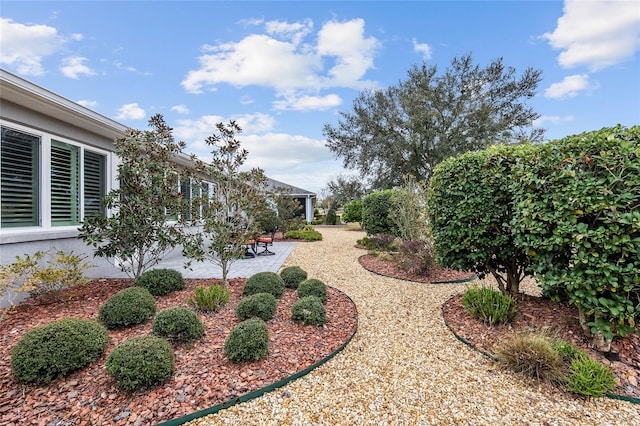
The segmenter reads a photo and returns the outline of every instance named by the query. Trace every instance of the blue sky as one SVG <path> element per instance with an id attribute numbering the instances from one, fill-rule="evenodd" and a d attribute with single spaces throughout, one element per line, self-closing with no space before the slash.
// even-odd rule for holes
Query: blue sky
<path id="1" fill-rule="evenodd" d="M 208 1 L 36 2 L 3 0 L 0 9 L 0 61 L 3 68 L 131 127 L 144 129 L 151 115 L 161 113 L 179 138 L 188 143 L 187 151 L 206 158 L 209 150 L 203 142 L 218 122 L 236 119 L 245 131 L 238 137 L 249 152 L 248 166 L 264 168 L 268 176 L 321 194 L 327 181 L 346 171 L 325 145 L 322 128 L 325 123 L 338 124 L 338 111 L 351 111 L 353 99 L 365 88 L 385 88 L 405 79 L 410 66 L 424 62 L 445 69 L 453 57 L 471 52 L 480 66 L 500 57 L 519 74 L 529 66 L 544 71 L 538 94 L 530 103 L 541 116 L 536 125 L 545 128 L 548 140 L 617 124 L 640 124 L 640 2 L 636 0 L 616 1 L 365 1 Z"/>

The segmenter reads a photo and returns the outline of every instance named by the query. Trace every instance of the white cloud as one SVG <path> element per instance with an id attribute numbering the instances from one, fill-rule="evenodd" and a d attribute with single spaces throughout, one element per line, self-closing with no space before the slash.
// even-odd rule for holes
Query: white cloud
<path id="1" fill-rule="evenodd" d="M 431 46 L 425 43 L 418 43 L 416 39 L 414 38 L 412 39 L 413 47 L 415 52 L 420 53 L 425 61 L 431 59 L 432 55 L 432 51 Z"/>
<path id="2" fill-rule="evenodd" d="M 576 0 L 565 0 L 564 15 L 558 19 L 556 29 L 551 33 L 545 33 L 542 37 L 548 40 L 552 47 L 562 50 L 558 58 L 559 65 L 569 68 L 585 65 L 594 71 L 617 64 L 633 56 L 636 51 L 640 49 L 640 7 L 637 1 L 603 0 L 592 1 Z"/>
<path id="3" fill-rule="evenodd" d="M 544 97 L 555 99 L 563 99 L 577 96 L 579 92 L 593 89 L 595 86 L 589 80 L 589 76 L 586 74 L 578 74 L 565 77 L 561 82 L 551 84 L 544 92 Z"/>
<path id="4" fill-rule="evenodd" d="M 364 37 L 364 22 L 361 18 L 345 22 L 329 21 L 317 32 L 317 38 L 307 43 L 302 42 L 307 37 L 311 38 L 313 23 L 309 20 L 293 23 L 274 21 L 265 23 L 267 34 L 252 34 L 237 42 L 223 43 L 203 46 L 203 55 L 199 57 L 200 68 L 188 72 L 181 84 L 188 92 L 201 93 L 205 90 L 215 90 L 215 85 L 224 83 L 239 87 L 254 85 L 273 88 L 280 97 L 292 91 L 306 90 L 315 94 L 321 89 L 331 87 L 340 87 L 361 88 L 372 83 L 360 80 L 373 65 L 373 60 L 380 43 L 373 37 Z M 330 68 L 325 71 L 323 61 L 329 63 Z"/>
<path id="5" fill-rule="evenodd" d="M 79 100 L 75 103 L 77 103 L 87 108 L 95 108 L 98 104 L 98 102 L 96 101 L 83 100 Z"/>
<path id="6" fill-rule="evenodd" d="M 44 69 L 42 63 L 45 57 L 52 55 L 60 50 L 65 41 L 63 37 L 59 35 L 56 29 L 52 27 L 44 25 L 26 24 L 16 23 L 12 19 L 4 18 L 0 18 L 0 63 L 6 65 L 15 67 L 19 74 L 38 76 L 44 74 Z"/>
<path id="7" fill-rule="evenodd" d="M 573 121 L 575 117 L 571 115 L 563 116 L 553 115 L 555 116 L 541 116 L 537 119 L 533 121 L 532 126 L 537 127 L 544 125 L 545 123 L 549 123 L 553 125 L 557 125 L 565 122 L 569 122 Z"/>
<path id="8" fill-rule="evenodd" d="M 364 30 L 365 23 L 363 19 L 355 19 L 345 22 L 330 21 L 324 24 L 318 35 L 317 53 L 323 56 L 335 57 L 336 63 L 327 73 L 332 77 L 331 86 L 356 87 L 361 87 L 360 80 L 369 68 L 373 67 L 373 59 L 380 44 L 374 37 L 364 37 Z"/>
<path id="9" fill-rule="evenodd" d="M 273 103 L 275 110 L 290 110 L 307 111 L 314 110 L 323 111 L 338 106 L 342 103 L 342 99 L 337 94 L 330 94 L 325 96 L 302 96 L 298 97 L 294 96 L 286 96 L 284 100 L 274 101 Z"/>
<path id="10" fill-rule="evenodd" d="M 305 19 L 304 21 L 291 23 L 291 24 L 286 21 L 269 21 L 265 23 L 265 29 L 267 33 L 278 36 L 291 41 L 297 46 L 313 29 L 313 22 L 309 19 Z"/>
<path id="11" fill-rule="evenodd" d="M 326 148 L 324 140 L 310 138 L 305 136 L 280 133 L 268 133 L 264 134 L 252 134 L 241 137 L 242 145 L 250 153 L 245 165 L 250 168 L 259 167 L 272 173 L 285 173 L 294 174 L 293 169 L 299 169 L 298 173 L 303 172 L 318 162 L 333 159 L 332 153 Z M 296 186 L 296 180 L 286 182 Z"/>
<path id="12" fill-rule="evenodd" d="M 238 137 L 239 140 L 243 140 L 245 134 L 252 133 L 261 133 L 270 131 L 273 127 L 276 121 L 271 116 L 261 113 L 237 115 L 228 118 L 216 115 L 205 115 L 196 120 L 187 119 L 175 121 L 178 125 L 174 127 L 174 134 L 177 139 L 183 140 L 189 144 L 191 148 L 196 149 L 194 153 L 198 154 L 210 151 L 204 140 L 216 131 L 216 125 L 219 123 L 227 123 L 231 120 L 235 120 L 242 130 L 242 133 Z"/>
<path id="13" fill-rule="evenodd" d="M 83 63 L 88 59 L 84 57 L 75 56 L 73 57 L 68 57 L 63 59 L 62 64 L 60 68 L 61 72 L 67 77 L 75 79 L 78 79 L 80 75 L 92 76 L 97 74 Z"/>
<path id="14" fill-rule="evenodd" d="M 189 113 L 189 109 L 184 105 L 182 104 L 180 105 L 176 105 L 171 107 L 170 110 L 173 111 L 177 112 L 179 114 L 185 115 Z"/>
<path id="15" fill-rule="evenodd" d="M 129 103 L 131 104 L 126 104 L 120 107 L 118 111 L 117 119 L 124 120 L 141 120 L 145 118 L 146 112 L 136 103 Z"/>

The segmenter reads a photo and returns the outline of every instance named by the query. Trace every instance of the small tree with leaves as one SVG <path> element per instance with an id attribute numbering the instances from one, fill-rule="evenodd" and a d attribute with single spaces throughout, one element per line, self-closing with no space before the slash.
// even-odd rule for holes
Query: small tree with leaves
<path id="1" fill-rule="evenodd" d="M 198 261 L 209 260 L 221 267 L 223 284 L 227 285 L 227 278 L 231 264 L 244 256 L 246 244 L 260 232 L 255 219 L 267 208 L 266 195 L 266 178 L 262 170 L 254 168 L 248 171 L 239 171 L 249 154 L 235 137 L 242 130 L 234 120 L 227 124 L 221 123 L 216 124 L 217 131 L 206 139 L 206 143 L 212 148 L 212 161 L 208 163 L 196 161 L 197 175 L 213 182 L 213 195 L 209 197 L 203 193 L 201 201 L 206 208 L 203 209 L 203 224 L 201 232 L 190 235 L 183 246 L 183 255 Z"/>
<path id="2" fill-rule="evenodd" d="M 183 151 L 184 143 L 174 141 L 171 128 L 167 126 L 162 116 L 158 114 L 153 116 L 149 121 L 150 130 L 144 131 L 129 129 L 124 137 L 117 139 L 115 143 L 116 153 L 121 160 L 117 170 L 120 186 L 108 193 L 104 200 L 104 206 L 112 213 L 108 215 L 93 215 L 86 217 L 80 229 L 79 238 L 94 248 L 94 255 L 106 258 L 118 266 L 131 277 L 137 277 L 149 268 L 158 263 L 167 252 L 182 242 L 183 236 L 180 225 L 180 217 L 175 213 L 181 211 L 182 199 L 179 182 L 189 174 L 189 170 L 179 168 L 173 160 Z"/>

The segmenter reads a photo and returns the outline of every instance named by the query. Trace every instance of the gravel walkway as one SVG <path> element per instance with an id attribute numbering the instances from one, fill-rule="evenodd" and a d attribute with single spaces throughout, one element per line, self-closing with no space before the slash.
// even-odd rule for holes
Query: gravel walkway
<path id="1" fill-rule="evenodd" d="M 354 247 L 355 242 L 363 234 L 343 228 L 320 228 L 324 241 L 298 244 L 284 266 L 299 265 L 308 272 L 310 277 L 317 278 L 349 295 L 357 305 L 359 316 L 359 330 L 349 346 L 333 359 L 309 374 L 283 387 L 256 399 L 188 424 L 197 425 L 497 425 L 638 425 L 640 420 L 639 405 L 604 398 L 585 400 L 499 370 L 493 363 L 456 340 L 443 323 L 440 311 L 442 303 L 452 295 L 464 291 L 465 285 L 426 285 L 377 276 L 363 269 L 356 259 L 365 252 Z"/>

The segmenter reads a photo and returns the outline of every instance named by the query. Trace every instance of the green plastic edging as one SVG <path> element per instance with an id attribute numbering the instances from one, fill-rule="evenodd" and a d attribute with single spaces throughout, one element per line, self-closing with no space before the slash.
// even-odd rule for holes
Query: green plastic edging
<path id="1" fill-rule="evenodd" d="M 422 284 L 456 284 L 468 282 L 476 280 L 478 278 L 477 275 L 473 274 L 469 277 L 455 280 L 441 281 L 434 281 L 426 282 L 404 278 L 393 277 L 386 275 L 380 273 L 369 269 L 360 263 L 360 258 L 364 257 L 369 255 L 367 254 L 361 255 L 358 259 L 360 265 L 366 270 L 376 275 L 394 279 Z"/>
<path id="2" fill-rule="evenodd" d="M 299 378 L 309 373 L 316 368 L 324 364 L 330 360 L 343 350 L 351 341 L 357 332 L 358 328 L 357 314 L 356 317 L 356 326 L 351 336 L 338 348 L 326 357 L 307 368 L 258 390 L 245 394 L 227 401 L 205 409 L 200 410 L 191 414 L 157 424 L 157 426 L 178 426 L 190 421 L 210 415 L 240 403 L 246 402 L 259 397 L 267 393 L 282 387 L 290 382 Z M 352 299 L 346 293 L 342 292 L 352 303 L 356 306 Z"/>
<path id="3" fill-rule="evenodd" d="M 494 355 L 479 348 L 475 345 L 463 337 L 458 335 L 445 320 L 445 324 L 449 330 L 454 336 L 458 340 L 474 350 L 478 352 L 484 356 L 492 360 L 497 362 L 498 360 Z M 603 396 L 612 399 L 619 400 L 629 402 L 633 404 L 640 404 L 640 398 L 631 397 L 627 396 L 608 393 Z M 455 296 L 455 295 L 449 298 L 445 303 Z M 442 311 L 444 304 L 443 304 L 440 311 Z"/>

